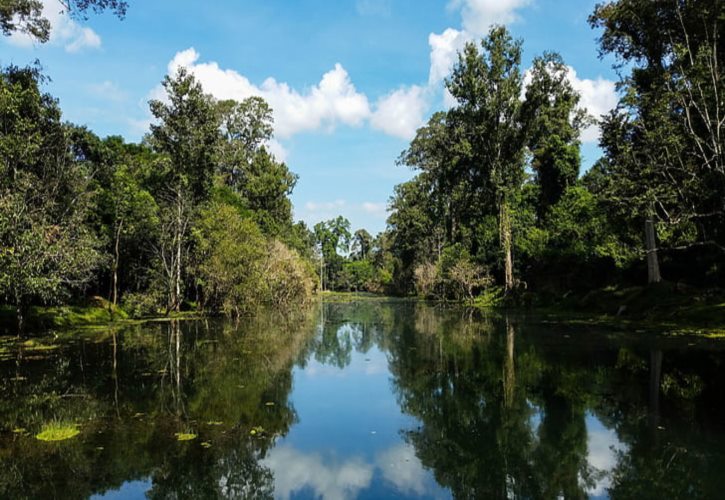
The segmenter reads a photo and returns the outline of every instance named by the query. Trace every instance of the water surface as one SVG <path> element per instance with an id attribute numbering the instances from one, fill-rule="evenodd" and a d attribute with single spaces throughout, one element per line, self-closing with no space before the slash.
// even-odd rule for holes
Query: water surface
<path id="1" fill-rule="evenodd" d="M 286 317 L 269 312 L 239 323 L 220 320 L 152 323 L 105 330 L 48 335 L 30 340 L 2 339 L 0 350 L 0 498 L 639 498 L 719 498 L 725 490 L 725 370 L 722 343 L 716 341 L 556 327 L 535 317 L 494 315 L 408 303 L 368 302 L 326 304 Z M 57 443 L 37 441 L 34 435 L 49 425 L 77 425 L 80 435 Z M 194 434 L 194 439 L 179 442 L 177 434 Z"/>

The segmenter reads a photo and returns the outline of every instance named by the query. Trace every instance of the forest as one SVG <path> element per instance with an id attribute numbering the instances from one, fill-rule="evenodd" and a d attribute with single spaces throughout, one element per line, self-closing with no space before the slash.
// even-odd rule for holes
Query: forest
<path id="1" fill-rule="evenodd" d="M 238 102 L 217 100 L 207 94 L 194 76 L 183 68 L 162 82 L 166 98 L 148 102 L 154 121 L 141 143 L 127 143 L 119 136 L 101 138 L 85 127 L 63 121 L 60 102 L 44 90 L 48 78 L 41 65 L 1 67 L 0 81 L 0 305 L 21 326 L 33 307 L 101 301 L 118 314 L 139 317 L 191 311 L 240 317 L 263 305 L 287 307 L 309 301 L 317 291 L 355 291 L 490 304 L 545 304 L 569 295 L 584 296 L 591 291 L 649 285 L 675 293 L 692 289 L 718 292 L 725 284 L 725 86 L 721 81 L 724 49 L 722 35 L 725 12 L 721 0 L 677 1 L 619 0 L 598 4 L 588 21 L 599 39 L 599 56 L 613 58 L 620 74 L 618 107 L 606 116 L 589 116 L 568 79 L 567 63 L 554 51 L 537 56 L 528 70 L 522 64 L 523 44 L 504 27 L 495 25 L 484 39 L 466 45 L 445 84 L 456 105 L 434 113 L 396 162 L 415 173 L 411 180 L 394 187 L 386 230 L 375 236 L 339 217 L 309 227 L 293 220 L 291 194 L 299 178 L 267 149 L 274 129 L 271 107 L 259 96 Z M 16 0 L 0 7 L 0 25 L 5 36 L 20 31 L 47 42 L 50 28 L 34 0 Z M 595 123 L 600 128 L 602 157 L 586 172 L 582 172 L 580 133 Z M 117 1 L 68 0 L 71 15 L 108 9 L 122 18 L 128 6 Z"/>

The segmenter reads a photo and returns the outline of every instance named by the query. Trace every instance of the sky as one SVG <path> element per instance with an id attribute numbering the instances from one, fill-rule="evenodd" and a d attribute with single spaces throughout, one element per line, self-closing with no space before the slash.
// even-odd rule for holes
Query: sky
<path id="1" fill-rule="evenodd" d="M 0 64 L 26 65 L 38 59 L 51 80 L 46 89 L 60 101 L 65 120 L 87 126 L 100 136 L 121 135 L 128 141 L 139 141 L 148 130 L 151 119 L 147 101 L 162 96 L 161 80 L 182 65 L 190 69 L 208 92 L 218 98 L 241 100 L 256 94 L 265 98 L 274 110 L 275 138 L 268 147 L 300 177 L 292 198 L 295 216 L 310 225 L 342 214 L 350 220 L 353 230 L 363 227 L 374 234 L 385 229 L 386 208 L 394 186 L 411 178 L 416 173 L 395 163 L 416 132 L 433 113 L 453 105 L 443 83 L 465 42 L 483 37 L 493 24 L 505 24 L 524 44 L 523 68 L 529 68 L 532 59 L 546 51 L 560 52 L 570 69 L 570 80 L 582 96 L 582 103 L 595 118 L 615 107 L 617 100 L 615 84 L 618 78 L 610 60 L 597 57 L 597 34 L 586 22 L 598 0 L 217 0 L 210 2 L 183 0 L 128 1 L 130 9 L 122 21 L 107 12 L 79 22 L 62 13 L 58 0 L 42 0 L 53 29 L 50 42 L 41 45 L 19 34 L 0 39 Z M 583 171 L 599 158 L 596 126 L 583 132 Z"/>

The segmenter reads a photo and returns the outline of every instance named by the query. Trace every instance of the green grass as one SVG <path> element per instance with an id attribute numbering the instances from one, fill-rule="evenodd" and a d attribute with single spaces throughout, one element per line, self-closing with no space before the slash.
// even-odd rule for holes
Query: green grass
<path id="1" fill-rule="evenodd" d="M 48 424 L 43 427 L 42 431 L 35 436 L 38 440 L 49 442 L 54 442 L 67 440 L 77 436 L 80 432 L 75 425 L 70 424 L 54 423 Z"/>

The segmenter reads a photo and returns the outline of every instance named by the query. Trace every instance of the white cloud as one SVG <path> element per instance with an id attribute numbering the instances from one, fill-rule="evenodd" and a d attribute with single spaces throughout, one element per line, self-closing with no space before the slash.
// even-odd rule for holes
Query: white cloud
<path id="1" fill-rule="evenodd" d="M 101 47 L 101 39 L 99 35 L 89 28 L 81 26 L 73 20 L 64 12 L 64 8 L 58 0 L 43 0 L 43 15 L 50 22 L 51 28 L 50 38 L 48 43 L 55 45 L 62 45 L 67 52 L 73 53 L 78 52 L 84 49 L 93 49 Z M 28 47 L 34 46 L 37 42 L 34 38 L 27 34 L 15 32 L 8 39 L 10 43 L 17 46 Z"/>
<path id="2" fill-rule="evenodd" d="M 382 203 L 364 202 L 362 205 L 363 212 L 373 215 L 384 218 L 387 216 L 387 203 Z"/>
<path id="3" fill-rule="evenodd" d="M 518 20 L 519 16 L 517 11 L 532 4 L 533 0 L 451 0 L 447 6 L 452 9 L 460 9 L 462 18 L 463 29 L 448 28 L 440 34 L 433 33 L 429 34 L 430 59 L 429 86 L 436 86 L 449 76 L 454 65 L 457 61 L 459 52 L 463 49 L 466 43 L 486 35 L 492 25 L 497 24 L 508 24 Z M 444 106 L 449 109 L 454 103 L 451 96 L 444 94 Z"/>
<path id="4" fill-rule="evenodd" d="M 289 156 L 288 152 L 280 142 L 273 138 L 267 144 L 267 149 L 278 161 L 282 162 L 286 162 Z"/>
<path id="5" fill-rule="evenodd" d="M 466 42 L 472 39 L 471 34 L 451 28 L 448 28 L 441 34 L 430 33 L 429 38 L 429 44 L 431 48 L 430 59 L 431 64 L 429 75 L 429 85 L 436 85 L 440 83 L 449 75 L 454 64 L 457 60 L 458 52 L 462 50 Z"/>
<path id="6" fill-rule="evenodd" d="M 580 105 L 592 116 L 598 121 L 602 115 L 606 114 L 617 106 L 618 100 L 615 82 L 600 77 L 594 80 L 590 79 L 581 79 L 577 76 L 577 72 L 573 68 L 569 67 L 569 79 L 574 89 L 580 93 L 581 97 Z M 584 130 L 582 134 L 582 142 L 587 143 L 598 142 L 600 131 L 597 123 Z"/>
<path id="7" fill-rule="evenodd" d="M 389 135 L 409 140 L 415 136 L 416 130 L 424 124 L 424 116 L 429 106 L 426 90 L 422 87 L 414 85 L 406 88 L 401 88 L 379 99 L 376 106 L 376 110 L 371 117 L 371 125 Z"/>
<path id="8" fill-rule="evenodd" d="M 301 93 L 287 84 L 268 77 L 260 86 L 252 84 L 247 78 L 235 71 L 222 69 L 216 62 L 198 63 L 199 55 L 195 49 L 191 48 L 176 54 L 168 66 L 169 73 L 173 75 L 180 66 L 186 67 L 199 80 L 206 91 L 218 98 L 241 100 L 251 96 L 261 96 L 273 107 L 275 122 L 275 133 L 283 139 L 301 132 L 317 130 L 321 129 L 331 131 L 339 124 L 351 126 L 360 126 L 371 114 L 367 97 L 357 91 L 345 69 L 339 64 L 323 75 L 320 83 Z"/>
<path id="9" fill-rule="evenodd" d="M 519 18 L 517 11 L 532 4 L 532 0 L 452 0 L 449 4 L 449 8 L 461 8 L 462 23 L 465 30 L 470 33 L 479 36 L 486 34 L 492 25 L 497 24 L 508 24 L 518 20 Z"/>
<path id="10" fill-rule="evenodd" d="M 275 498 L 291 498 L 294 493 L 307 488 L 311 489 L 316 497 L 333 500 L 340 500 L 356 497 L 359 491 L 368 487 L 372 480 L 374 470 L 373 466 L 364 462 L 359 458 L 353 458 L 341 463 L 332 463 L 324 461 L 319 454 L 306 454 L 287 446 L 281 446 L 271 450 L 262 463 L 271 469 L 274 476 Z"/>

